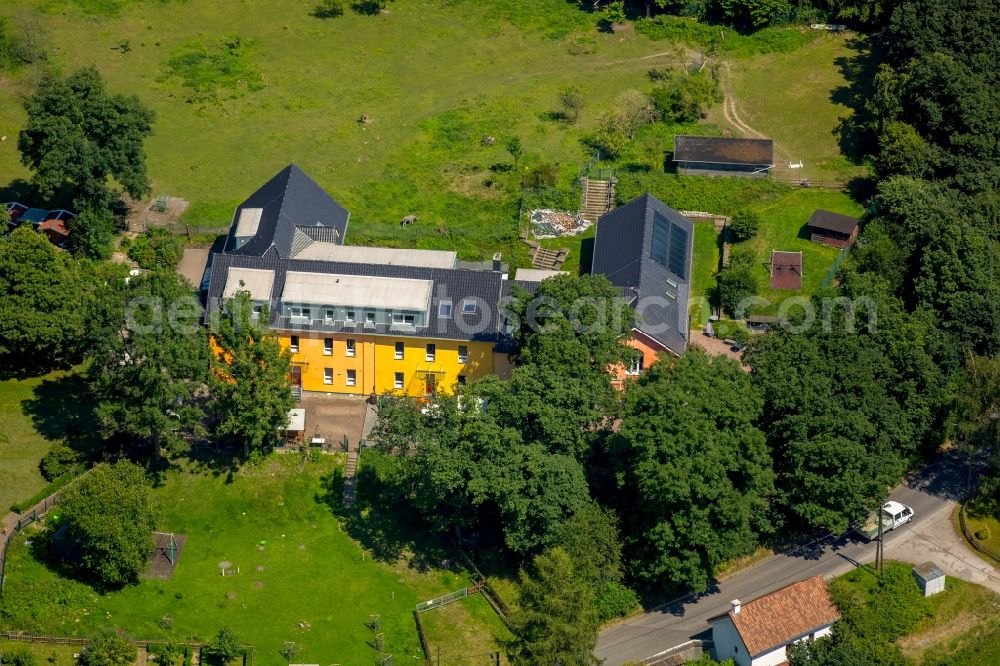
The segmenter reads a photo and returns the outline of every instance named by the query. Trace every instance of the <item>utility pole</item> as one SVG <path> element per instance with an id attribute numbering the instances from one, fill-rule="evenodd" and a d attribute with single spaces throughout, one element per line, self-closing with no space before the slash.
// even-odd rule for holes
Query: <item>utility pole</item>
<path id="1" fill-rule="evenodd" d="M 876 571 L 878 576 L 881 577 L 883 572 L 884 557 L 883 546 L 883 511 L 882 504 L 880 504 L 876 513 L 878 532 L 876 552 Z"/>

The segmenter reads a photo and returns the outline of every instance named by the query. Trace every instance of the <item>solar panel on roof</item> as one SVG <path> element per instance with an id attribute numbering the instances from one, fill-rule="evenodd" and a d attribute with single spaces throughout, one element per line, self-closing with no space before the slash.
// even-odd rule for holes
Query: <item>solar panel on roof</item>
<path id="1" fill-rule="evenodd" d="M 654 212 L 653 227 L 650 252 L 653 259 L 667 267 L 668 262 L 667 260 L 669 240 L 669 224 L 667 220 L 657 212 Z"/>
<path id="2" fill-rule="evenodd" d="M 687 242 L 688 236 L 686 230 L 676 225 L 671 225 L 670 230 L 670 240 L 667 267 L 674 273 L 680 277 L 686 279 L 685 271 Z"/>

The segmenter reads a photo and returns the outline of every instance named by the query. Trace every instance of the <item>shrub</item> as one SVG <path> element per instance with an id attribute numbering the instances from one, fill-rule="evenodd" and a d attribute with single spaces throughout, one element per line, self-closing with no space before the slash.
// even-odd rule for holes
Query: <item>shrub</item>
<path id="1" fill-rule="evenodd" d="M 991 533 L 989 527 L 985 525 L 976 530 L 974 534 L 975 538 L 980 541 L 987 541 L 991 538 Z"/>
<path id="2" fill-rule="evenodd" d="M 312 15 L 317 18 L 326 19 L 339 17 L 344 14 L 343 0 L 321 0 L 314 9 Z"/>
<path id="3" fill-rule="evenodd" d="M 216 663 L 223 664 L 227 664 L 235 659 L 243 653 L 243 647 L 242 643 L 235 633 L 225 627 L 221 629 L 213 640 L 204 646 L 203 652 L 212 658 Z"/>
<path id="4" fill-rule="evenodd" d="M 54 443 L 39 463 L 40 470 L 47 481 L 54 481 L 68 472 L 76 465 L 79 460 L 77 452 L 61 443 Z"/>
<path id="5" fill-rule="evenodd" d="M 171 233 L 169 229 L 161 227 L 153 227 L 143 235 L 136 238 L 127 246 L 127 253 L 130 258 L 138 263 L 141 268 L 148 270 L 152 270 L 156 268 L 174 268 L 179 262 L 183 254 L 183 247 L 181 239 Z"/>
<path id="6" fill-rule="evenodd" d="M 90 643 L 84 652 L 81 660 L 84 666 L 131 666 L 135 661 L 137 654 L 137 648 L 130 638 L 123 634 L 109 631 L 101 634 Z"/>
<path id="7" fill-rule="evenodd" d="M 639 597 L 633 590 L 618 582 L 608 581 L 597 591 L 593 603 L 593 608 L 600 622 L 604 623 L 613 619 L 626 616 L 639 605 Z"/>
<path id="8" fill-rule="evenodd" d="M 742 242 L 752 239 L 757 233 L 760 226 L 760 217 L 757 212 L 749 209 L 741 209 L 734 214 L 730 222 L 730 232 L 735 242 Z"/>
<path id="9" fill-rule="evenodd" d="M 689 73 L 678 70 L 669 73 L 657 72 L 662 84 L 655 87 L 650 94 L 653 103 L 660 117 L 666 122 L 684 123 L 697 121 L 703 116 L 709 107 L 722 101 L 723 97 L 716 68 L 712 67 L 695 73 Z"/>
<path id="10" fill-rule="evenodd" d="M 737 247 L 731 252 L 729 265 L 719 273 L 719 282 L 722 304 L 726 311 L 734 315 L 744 316 L 750 313 L 746 311 L 741 311 L 741 305 L 744 300 L 757 294 L 759 289 L 757 278 L 754 272 L 755 256 L 749 248 Z"/>
<path id="11" fill-rule="evenodd" d="M 155 655 L 157 663 L 161 666 L 166 666 L 172 664 L 185 653 L 184 647 L 173 641 L 160 644 L 150 644 L 147 650 L 150 654 Z"/>
<path id="12" fill-rule="evenodd" d="M 0 664 L 7 666 L 38 666 L 38 658 L 29 650 L 22 648 L 0 652 Z"/>

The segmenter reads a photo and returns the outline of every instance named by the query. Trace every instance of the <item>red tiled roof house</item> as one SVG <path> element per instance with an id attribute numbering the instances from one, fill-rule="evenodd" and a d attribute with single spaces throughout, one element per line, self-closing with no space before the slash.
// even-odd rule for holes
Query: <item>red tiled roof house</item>
<path id="1" fill-rule="evenodd" d="M 728 612 L 710 619 L 715 656 L 720 661 L 732 658 L 738 666 L 779 666 L 787 663 L 786 650 L 788 645 L 803 640 L 812 640 L 829 634 L 833 624 L 840 616 L 829 596 L 825 582 L 819 575 L 812 578 L 792 584 L 744 604 L 734 599 Z"/>

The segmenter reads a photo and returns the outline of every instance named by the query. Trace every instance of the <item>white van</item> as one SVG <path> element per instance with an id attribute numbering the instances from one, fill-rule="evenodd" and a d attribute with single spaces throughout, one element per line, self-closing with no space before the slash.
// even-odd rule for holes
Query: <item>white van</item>
<path id="1" fill-rule="evenodd" d="M 883 505 L 881 513 L 882 531 L 888 532 L 908 523 L 913 519 L 914 513 L 912 508 L 899 502 L 890 500 Z M 857 531 L 869 540 L 875 538 L 878 534 L 878 526 L 874 512 Z"/>

